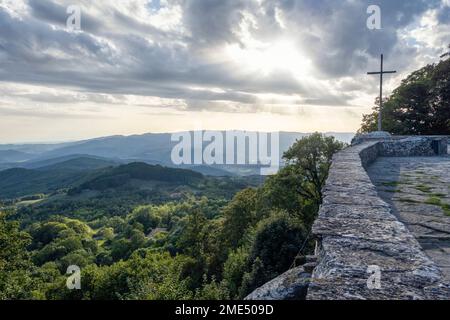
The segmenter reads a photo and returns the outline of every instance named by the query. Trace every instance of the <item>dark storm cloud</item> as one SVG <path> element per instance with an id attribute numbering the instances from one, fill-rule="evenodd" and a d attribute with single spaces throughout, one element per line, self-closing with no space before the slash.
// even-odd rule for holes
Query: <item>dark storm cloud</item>
<path id="1" fill-rule="evenodd" d="M 317 88 L 311 93 L 310 83 L 295 78 L 287 72 L 274 72 L 268 77 L 243 72 L 224 62 L 209 62 L 200 54 L 205 50 L 213 50 L 225 44 L 238 44 L 243 47 L 241 24 L 246 20 L 248 33 L 259 40 L 266 41 L 288 34 L 297 41 L 303 52 L 312 61 L 317 79 L 334 79 L 362 74 L 367 71 L 369 60 L 383 52 L 390 57 L 390 62 L 397 67 L 407 64 L 407 56 L 413 57 L 417 49 L 399 46 L 398 31 L 406 27 L 427 10 L 440 7 L 441 0 L 382 0 L 378 1 L 292 0 L 263 0 L 259 2 L 248 0 L 169 0 L 169 5 L 180 5 L 182 11 L 181 26 L 165 29 L 140 20 L 132 13 L 122 12 L 108 2 L 79 1 L 87 9 L 97 8 L 99 13 L 94 15 L 92 10 L 82 10 L 82 32 L 68 32 L 65 27 L 67 0 L 27 0 L 28 11 L 13 13 L 0 5 L 0 81 L 36 84 L 53 87 L 64 86 L 92 92 L 92 102 L 99 93 L 147 95 L 196 101 L 228 101 L 252 105 L 257 102 L 256 94 L 262 93 L 302 95 L 304 104 L 346 105 L 353 95 L 347 94 L 336 95 L 326 88 Z M 383 30 L 371 31 L 366 28 L 366 9 L 371 3 L 381 6 Z M 147 3 L 147 9 L 153 13 L 164 9 L 165 2 L 154 0 Z M 447 21 L 449 12 L 442 9 L 439 18 L 441 22 Z M 281 9 L 286 25 L 281 27 L 277 15 Z M 220 93 L 207 88 L 221 88 Z M 49 100 L 58 101 L 57 97 L 49 96 Z M 197 91 L 191 87 L 201 87 Z"/>

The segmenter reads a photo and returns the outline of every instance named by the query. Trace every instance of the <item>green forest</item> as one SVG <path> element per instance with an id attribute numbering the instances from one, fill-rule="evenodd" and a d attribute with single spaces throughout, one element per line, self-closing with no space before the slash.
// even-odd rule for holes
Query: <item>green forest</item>
<path id="1" fill-rule="evenodd" d="M 0 299 L 148 299 L 152 300 L 207 299 L 241 299 L 258 287 L 294 266 L 301 264 L 304 257 L 313 250 L 313 241 L 309 235 L 322 198 L 321 191 L 326 179 L 333 154 L 345 146 L 333 138 L 317 133 L 297 141 L 284 155 L 285 164 L 276 175 L 268 177 L 263 181 L 253 178 L 209 177 L 187 170 L 172 169 L 136 163 L 102 170 L 68 187 L 46 194 L 35 194 L 6 201 L 1 205 L 0 222 Z M 67 289 L 67 267 L 75 265 L 81 269 L 81 290 Z"/>

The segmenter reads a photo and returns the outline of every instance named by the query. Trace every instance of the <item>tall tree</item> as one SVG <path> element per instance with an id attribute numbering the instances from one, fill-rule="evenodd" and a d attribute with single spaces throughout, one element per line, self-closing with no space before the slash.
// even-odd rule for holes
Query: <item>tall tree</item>
<path id="1" fill-rule="evenodd" d="M 257 190 L 249 188 L 237 193 L 233 199 L 224 209 L 224 215 L 223 238 L 224 242 L 227 246 L 229 248 L 235 249 L 240 245 L 246 230 L 252 225 L 256 224 L 257 218 L 256 205 L 257 207 Z"/>
<path id="2" fill-rule="evenodd" d="M 9 299 L 27 299 L 32 297 L 32 288 L 31 269 L 32 265 L 30 261 L 28 252 L 26 248 L 30 243 L 30 238 L 29 234 L 19 231 L 18 222 L 8 221 L 6 214 L 0 212 L 0 300 Z"/>
<path id="3" fill-rule="evenodd" d="M 434 135 L 439 134 L 446 135 L 450 134 L 450 52 L 442 56 L 445 60 L 440 61 L 438 64 L 430 64 L 414 72 L 402 81 L 401 85 L 393 91 L 392 95 L 383 102 L 383 129 L 393 134 L 404 135 Z M 359 132 L 368 132 L 376 130 L 377 115 L 379 110 L 379 102 L 378 99 L 372 113 L 364 116 Z"/>
<path id="4" fill-rule="evenodd" d="M 319 205 L 322 200 L 322 188 L 326 180 L 333 155 L 338 151 L 344 147 L 344 144 L 338 141 L 333 137 L 327 137 L 319 133 L 316 133 L 297 141 L 283 156 L 287 164 L 287 170 L 292 170 L 292 174 L 299 182 L 296 191 L 306 200 L 310 200 Z"/>

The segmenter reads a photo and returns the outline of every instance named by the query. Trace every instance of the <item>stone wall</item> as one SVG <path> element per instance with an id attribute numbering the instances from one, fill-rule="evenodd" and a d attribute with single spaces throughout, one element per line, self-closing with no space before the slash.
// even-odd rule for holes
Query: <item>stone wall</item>
<path id="1" fill-rule="evenodd" d="M 313 227 L 313 234 L 318 238 L 318 266 L 314 269 L 308 290 L 307 299 L 450 299 L 450 286 L 444 283 L 440 270 L 423 252 L 418 242 L 402 223 L 392 214 L 389 205 L 380 198 L 365 169 L 371 163 L 379 156 L 391 156 L 410 155 L 421 156 L 432 155 L 430 139 L 403 139 L 394 141 L 371 141 L 352 146 L 335 155 L 324 191 L 323 203 Z M 380 272 L 380 286 L 375 282 L 377 270 Z"/>
<path id="2" fill-rule="evenodd" d="M 373 132 L 375 133 L 364 134 L 355 136 L 352 142 L 352 145 L 360 144 L 364 142 L 381 142 L 379 145 L 381 149 L 380 154 L 387 157 L 397 157 L 420 156 L 446 155 L 448 152 L 448 145 L 449 141 L 447 136 L 393 136 L 386 132 Z"/>
<path id="3" fill-rule="evenodd" d="M 444 138 L 418 137 L 410 137 L 403 139 L 399 140 L 385 141 L 381 143 L 382 147 L 381 153 L 383 156 L 396 157 L 423 156 L 431 156 L 438 155 L 447 154 L 447 140 Z M 433 148 L 434 146 L 436 150 Z"/>
<path id="4" fill-rule="evenodd" d="M 253 292 L 244 299 L 247 300 L 305 300 L 307 293 L 309 283 L 311 279 L 311 272 L 307 272 L 303 266 L 301 266 L 289 270 L 280 276 L 267 283 Z"/>
<path id="5" fill-rule="evenodd" d="M 380 156 L 427 156 L 436 155 L 432 141 L 439 141 L 439 154 L 447 154 L 447 137 L 394 137 L 381 133 L 366 139 L 360 136 L 355 139 L 356 144 L 336 154 L 333 159 L 328 178 L 323 191 L 324 199 L 312 231 L 317 241 L 316 255 L 305 265 L 288 271 L 255 291 L 246 298 L 251 300 L 274 299 L 280 300 L 303 299 L 307 288 L 306 298 L 311 300 L 362 299 L 450 299 L 450 285 L 444 282 L 440 269 L 423 252 L 418 242 L 402 223 L 392 214 L 391 209 L 378 195 L 376 189 L 365 169 Z M 379 288 L 375 279 L 378 270 L 380 274 Z"/>

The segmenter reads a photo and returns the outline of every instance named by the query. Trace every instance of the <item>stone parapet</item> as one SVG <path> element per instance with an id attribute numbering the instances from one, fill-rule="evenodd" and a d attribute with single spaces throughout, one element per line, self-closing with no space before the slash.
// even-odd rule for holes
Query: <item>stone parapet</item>
<path id="1" fill-rule="evenodd" d="M 408 229 L 393 214 L 390 206 L 379 197 L 375 186 L 365 170 L 379 157 L 432 156 L 447 154 L 448 138 L 441 136 L 415 137 L 399 137 L 380 132 L 356 137 L 352 145 L 334 156 L 327 181 L 323 189 L 323 201 L 312 231 L 317 241 L 313 273 L 306 265 L 288 271 L 255 291 L 246 298 L 252 300 L 269 299 L 284 300 L 304 298 L 307 289 L 307 299 L 313 300 L 378 299 L 450 299 L 450 284 L 445 281 L 440 269 L 436 265 L 423 251 L 419 243 Z M 379 276 L 379 283 L 375 280 Z"/>
<path id="2" fill-rule="evenodd" d="M 405 155 L 424 156 L 431 155 L 429 139 L 408 139 L 361 142 L 346 149 L 335 155 L 330 169 L 329 176 L 323 191 L 324 196 L 318 217 L 313 226 L 313 233 L 318 240 L 318 266 L 314 269 L 308 290 L 307 299 L 426 299 L 450 299 L 450 285 L 444 281 L 440 269 L 423 252 L 418 242 L 405 226 L 391 213 L 391 207 L 380 198 L 365 169 L 379 156 L 390 156 Z M 379 275 L 379 287 L 376 279 Z"/>

